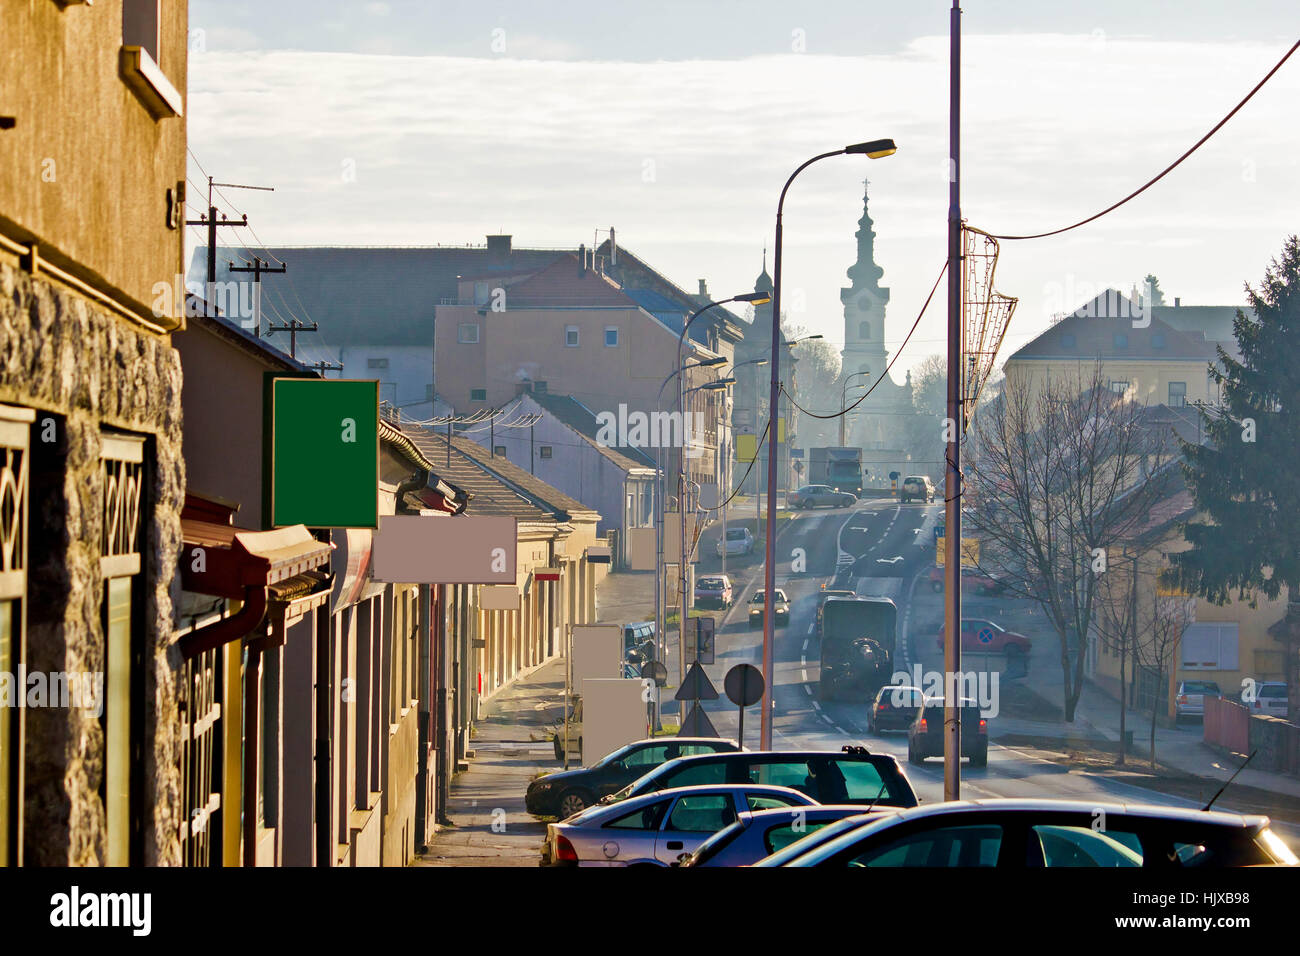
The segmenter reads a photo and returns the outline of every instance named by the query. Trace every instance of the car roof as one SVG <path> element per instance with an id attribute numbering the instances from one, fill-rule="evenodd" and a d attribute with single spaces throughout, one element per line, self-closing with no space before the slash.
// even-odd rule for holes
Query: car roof
<path id="1" fill-rule="evenodd" d="M 620 815 L 631 812 L 664 799 L 693 794 L 754 793 L 793 796 L 795 804 L 811 810 L 820 806 L 808 795 L 789 787 L 766 784 L 699 784 L 654 791 L 630 797 L 624 800 L 607 804 L 596 803 L 587 809 L 594 811 L 579 824 L 566 824 L 572 826 L 583 825 L 592 820 L 603 819 L 608 815 Z M 557 825 L 566 825 L 562 820 Z"/>
<path id="2" fill-rule="evenodd" d="M 868 812 L 863 805 L 831 805 L 817 804 L 804 807 L 784 808 L 767 808 L 750 810 L 741 815 L 749 818 L 752 823 L 760 823 L 790 817 L 792 812 L 798 811 L 803 819 L 841 819 L 853 816 L 864 816 L 864 824 L 870 816 L 874 815 L 874 811 Z M 894 810 L 898 808 L 890 807 L 881 809 Z"/>
<path id="3" fill-rule="evenodd" d="M 974 800 L 941 802 L 905 809 L 889 808 L 891 817 L 898 822 L 960 811 L 988 812 L 1071 813 L 1095 816 L 1102 810 L 1108 815 L 1176 821 L 1199 822 L 1228 827 L 1253 828 L 1266 826 L 1270 820 L 1264 815 L 1251 815 L 1212 810 L 1144 804 L 1115 803 L 1037 798 L 990 798 Z"/>

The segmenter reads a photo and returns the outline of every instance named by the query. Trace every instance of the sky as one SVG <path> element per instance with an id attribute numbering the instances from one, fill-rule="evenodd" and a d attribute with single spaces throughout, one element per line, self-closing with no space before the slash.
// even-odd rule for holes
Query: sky
<path id="1" fill-rule="evenodd" d="M 274 192 L 223 189 L 220 208 L 247 213 L 256 235 L 227 229 L 226 239 L 250 245 L 468 245 L 498 232 L 513 234 L 515 246 L 575 249 L 614 226 L 620 243 L 691 292 L 701 277 L 719 298 L 750 290 L 772 244 L 777 196 L 787 176 L 808 157 L 854 142 L 892 136 L 900 147 L 892 158 L 833 157 L 802 173 L 785 201 L 783 307 L 790 321 L 839 344 L 844 339 L 840 289 L 854 260 L 865 177 L 889 302 L 885 344 L 897 351 L 945 261 L 948 194 L 948 4 L 934 0 L 781 3 L 764 0 L 594 4 L 439 0 L 191 0 L 187 115 L 194 219 L 205 170 L 219 181 L 274 187 Z M 1039 232 L 1072 223 L 1108 206 L 1164 168 L 1222 118 L 1266 73 L 1300 34 L 1293 2 L 1138 4 L 1105 0 L 1083 4 L 970 0 L 962 16 L 962 213 L 970 224 L 993 233 Z M 1122 209 L 1062 237 L 1002 244 L 995 287 L 1020 300 L 1001 359 L 1108 285 L 1126 290 L 1153 272 L 1171 303 L 1237 305 L 1300 223 L 1300 54 L 1296 54 L 1234 119 L 1173 173 Z M 893 369 L 892 378 L 944 348 L 943 298 L 938 295 Z"/>

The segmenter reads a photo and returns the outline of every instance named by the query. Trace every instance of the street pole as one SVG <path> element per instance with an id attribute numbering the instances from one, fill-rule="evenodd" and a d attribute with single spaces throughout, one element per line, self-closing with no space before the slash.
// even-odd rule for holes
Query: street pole
<path id="1" fill-rule="evenodd" d="M 953 0 L 950 16 L 950 133 L 948 247 L 947 457 L 945 479 L 945 631 L 944 652 L 945 672 L 944 799 L 948 801 L 960 800 L 960 775 L 961 741 L 960 711 L 956 697 L 956 675 L 960 673 L 961 659 L 960 636 L 961 594 L 960 586 L 961 534 L 960 440 L 964 425 L 962 403 L 962 278 L 959 156 L 960 152 L 960 9 L 957 0 Z"/>

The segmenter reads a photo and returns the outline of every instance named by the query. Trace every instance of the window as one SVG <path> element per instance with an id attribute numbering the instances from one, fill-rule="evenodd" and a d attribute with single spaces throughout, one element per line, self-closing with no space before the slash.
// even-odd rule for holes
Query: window
<path id="1" fill-rule="evenodd" d="M 773 809 L 793 806 L 793 800 L 783 795 L 780 796 L 762 793 L 746 793 L 746 801 L 750 810 L 758 810 Z"/>
<path id="2" fill-rule="evenodd" d="M 460 323 L 458 326 L 457 340 L 459 344 L 479 344 L 479 323 Z"/>
<path id="3" fill-rule="evenodd" d="M 123 0 L 122 29 L 121 72 L 124 79 L 155 119 L 183 116 L 183 97 L 161 70 L 160 0 Z"/>
<path id="4" fill-rule="evenodd" d="M 6 547 L 0 549 L 0 671 L 1 679 L 22 673 L 25 666 L 22 657 L 24 646 L 24 598 L 26 591 L 27 488 L 29 472 L 30 426 L 35 416 L 31 410 L 0 406 L 0 489 L 0 509 L 6 529 L 2 536 Z M 22 751 L 23 713 L 4 700 L 0 705 L 0 868 L 21 863 L 21 847 L 18 840 L 23 810 L 22 793 L 18 786 L 18 753 Z"/>
<path id="5" fill-rule="evenodd" d="M 1157 332 L 1152 334 L 1151 339 L 1151 344 L 1154 349 L 1163 349 L 1165 346 L 1165 337 L 1163 333 Z"/>
<path id="6" fill-rule="evenodd" d="M 470 400 L 473 402 L 486 402 L 487 398 L 487 392 L 486 388 L 474 388 L 470 390 Z"/>
<path id="7" fill-rule="evenodd" d="M 604 332 L 605 340 L 605 346 L 612 348 L 617 347 L 619 343 L 619 328 L 612 326 L 606 326 Z"/>
<path id="8" fill-rule="evenodd" d="M 434 401 L 435 396 L 433 383 L 430 383 L 425 385 L 425 400 L 429 402 Z"/>
<path id="9" fill-rule="evenodd" d="M 1128 347 L 1128 337 L 1126 333 L 1113 333 L 1113 346 L 1117 349 L 1124 349 Z"/>
<path id="10" fill-rule="evenodd" d="M 1236 670 L 1238 666 L 1238 624 L 1234 622 L 1190 624 L 1184 632 L 1181 641 L 1181 667 L 1190 670 Z"/>
<path id="11" fill-rule="evenodd" d="M 850 866 L 887 867 L 905 866 L 914 867 L 996 867 L 1002 839 L 1002 827 L 994 825 L 976 826 L 953 826 L 931 829 L 888 840 L 883 846 L 878 845 L 845 861 Z"/>
<path id="12" fill-rule="evenodd" d="M 783 824 L 769 829 L 764 836 L 764 845 L 769 855 L 782 850 L 793 843 L 826 826 L 825 822 L 807 822 L 798 828 L 794 822 L 787 824 Z"/>
<path id="13" fill-rule="evenodd" d="M 1186 382 L 1170 382 L 1168 386 L 1168 403 L 1170 407 L 1184 407 L 1186 404 L 1186 395 L 1187 391 Z"/>
<path id="14" fill-rule="evenodd" d="M 680 832 L 703 833 L 713 833 L 732 823 L 736 819 L 731 794 L 702 794 L 694 796 L 686 796 L 678 799 L 671 812 L 665 829 Z"/>
<path id="15" fill-rule="evenodd" d="M 1072 333 L 1064 333 L 1061 338 L 1061 346 L 1064 348 L 1071 349 L 1075 347 L 1076 343 L 1076 336 Z"/>
<path id="16" fill-rule="evenodd" d="M 495 445 L 493 449 L 493 457 L 508 457 L 507 447 L 502 445 Z"/>
<path id="17" fill-rule="evenodd" d="M 1129 382 L 1127 381 L 1112 380 L 1110 383 L 1110 391 L 1115 394 L 1122 395 L 1126 393 L 1129 387 Z"/>
<path id="18" fill-rule="evenodd" d="M 539 458 L 544 459 L 552 459 L 552 446 L 544 445 L 539 447 L 538 450 Z"/>
<path id="19" fill-rule="evenodd" d="M 534 394 L 544 394 L 548 393 L 548 381 L 534 381 L 533 386 L 533 390 Z"/>
<path id="20" fill-rule="evenodd" d="M 859 338 L 864 339 L 869 339 L 871 336 L 870 323 L 866 321 L 862 321 L 859 325 Z"/>
<path id="21" fill-rule="evenodd" d="M 566 325 L 565 330 L 565 347 L 578 347 L 580 343 L 580 331 L 578 326 L 574 325 Z"/>
<path id="22" fill-rule="evenodd" d="M 1130 840 L 1122 840 L 1121 834 L 1094 830 L 1090 827 L 1039 825 L 1031 828 L 1040 843 L 1045 867 L 1142 867 L 1141 843 L 1133 838 L 1134 834 L 1123 834 Z"/>
<path id="23" fill-rule="evenodd" d="M 670 800 L 661 800 L 616 818 L 603 826 L 604 828 L 625 829 L 648 831 L 657 829 L 661 818 Z"/>
<path id="24" fill-rule="evenodd" d="M 389 366 L 389 360 L 386 358 L 367 358 L 367 369 L 387 369 Z"/>

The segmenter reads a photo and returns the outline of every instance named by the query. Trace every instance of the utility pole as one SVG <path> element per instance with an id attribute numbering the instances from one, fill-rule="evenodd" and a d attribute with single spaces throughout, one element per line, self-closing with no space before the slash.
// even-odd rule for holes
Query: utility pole
<path id="1" fill-rule="evenodd" d="M 949 171 L 948 255 L 947 446 L 945 481 L 945 621 L 944 660 L 945 664 L 944 801 L 960 800 L 961 710 L 956 695 L 956 679 L 961 667 L 960 627 L 961 615 L 961 496 L 960 441 L 964 427 L 962 375 L 962 286 L 960 184 L 960 0 L 953 0 L 950 16 L 950 148 Z"/>
<path id="2" fill-rule="evenodd" d="M 288 331 L 290 335 L 290 357 L 296 359 L 296 336 L 299 331 L 309 332 L 318 331 L 318 323 L 314 321 L 309 325 L 296 318 L 294 318 L 284 324 L 279 326 L 268 324 L 267 329 L 268 334 L 283 331 Z"/>
<path id="3" fill-rule="evenodd" d="M 331 370 L 342 371 L 344 367 L 342 363 L 333 363 L 326 361 L 320 361 L 315 363 L 311 363 L 309 367 L 316 368 L 323 378 L 326 371 Z"/>
<path id="4" fill-rule="evenodd" d="M 228 271 L 234 273 L 252 273 L 254 284 L 254 318 L 255 322 L 254 329 L 255 336 L 260 338 L 261 330 L 260 285 L 262 273 L 277 274 L 287 272 L 287 265 L 283 263 L 278 267 L 273 267 L 258 256 L 254 256 L 252 266 L 236 266 L 233 261 L 228 261 Z"/>
<path id="5" fill-rule="evenodd" d="M 208 235 L 205 297 L 205 317 L 215 317 L 213 304 L 216 268 L 216 238 L 218 226 L 248 226 L 247 215 L 244 215 L 242 221 L 230 221 L 223 213 L 219 222 L 217 218 L 217 211 L 212 202 L 213 179 L 208 176 L 208 213 L 197 220 L 187 220 L 185 225 L 206 226 Z"/>

